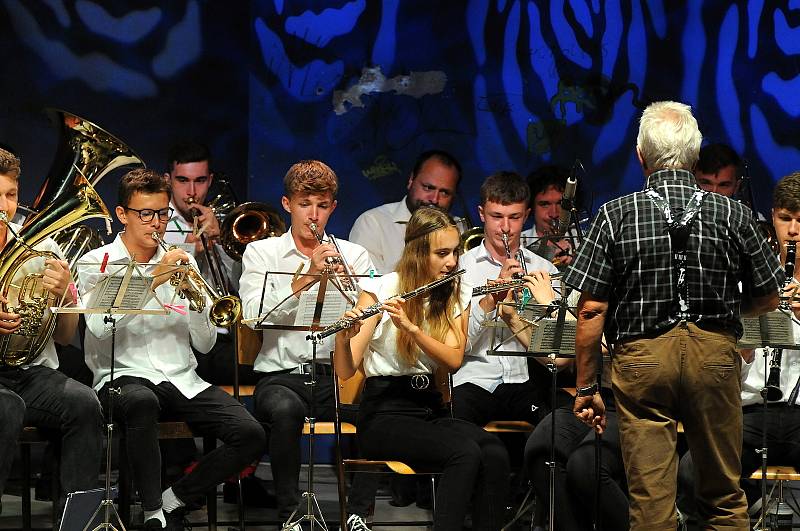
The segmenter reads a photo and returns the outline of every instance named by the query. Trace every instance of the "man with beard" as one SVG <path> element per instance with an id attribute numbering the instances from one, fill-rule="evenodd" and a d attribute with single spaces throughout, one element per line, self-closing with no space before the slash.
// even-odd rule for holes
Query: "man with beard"
<path id="1" fill-rule="evenodd" d="M 441 150 L 430 150 L 419 155 L 413 167 L 407 186 L 408 194 L 398 202 L 385 204 L 366 211 L 357 218 L 350 232 L 349 240 L 366 248 L 378 274 L 392 273 L 404 247 L 396 244 L 403 241 L 406 224 L 415 210 L 424 205 L 436 206 L 448 212 L 451 207 L 461 175 L 461 166 L 451 154 Z"/>

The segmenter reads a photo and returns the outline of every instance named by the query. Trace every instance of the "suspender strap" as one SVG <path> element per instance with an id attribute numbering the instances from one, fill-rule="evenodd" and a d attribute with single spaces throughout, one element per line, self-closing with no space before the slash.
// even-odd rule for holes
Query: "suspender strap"
<path id="1" fill-rule="evenodd" d="M 689 316 L 688 293 L 688 284 L 686 280 L 686 268 L 687 256 L 686 251 L 693 221 L 699 212 L 703 199 L 708 192 L 698 189 L 693 194 L 682 213 L 677 220 L 673 218 L 673 214 L 668 201 L 653 188 L 649 188 L 644 191 L 664 216 L 668 226 L 668 231 L 672 248 L 672 263 L 676 273 L 677 282 L 676 286 L 678 310 L 678 319 L 687 320 Z"/>

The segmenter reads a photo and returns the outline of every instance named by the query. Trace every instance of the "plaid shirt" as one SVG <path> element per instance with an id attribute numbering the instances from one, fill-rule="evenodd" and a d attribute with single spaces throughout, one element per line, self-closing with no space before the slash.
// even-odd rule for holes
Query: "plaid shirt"
<path id="1" fill-rule="evenodd" d="M 571 268 L 567 272 L 564 283 L 610 303 L 604 333 L 611 342 L 667 330 L 678 322 L 677 281 L 666 220 L 653 201 L 640 191 L 611 201 L 601 206 Z M 719 194 L 707 193 L 692 226 L 686 252 L 689 320 L 727 329 L 741 337 L 742 327 L 739 320 L 741 293 L 739 282 L 754 298 L 776 293 L 782 284 L 783 273 L 778 260 L 758 228 L 748 208 Z M 697 188 L 693 174 L 684 170 L 661 170 L 649 176 L 647 184 L 667 200 L 676 219 Z"/>

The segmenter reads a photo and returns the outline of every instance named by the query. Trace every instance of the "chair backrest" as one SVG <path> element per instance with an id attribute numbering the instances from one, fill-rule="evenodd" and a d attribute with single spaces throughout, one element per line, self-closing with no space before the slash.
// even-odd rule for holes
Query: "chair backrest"
<path id="1" fill-rule="evenodd" d="M 237 326 L 238 332 L 237 357 L 240 365 L 254 365 L 257 356 L 262 344 L 262 332 L 254 330 L 238 321 Z"/>

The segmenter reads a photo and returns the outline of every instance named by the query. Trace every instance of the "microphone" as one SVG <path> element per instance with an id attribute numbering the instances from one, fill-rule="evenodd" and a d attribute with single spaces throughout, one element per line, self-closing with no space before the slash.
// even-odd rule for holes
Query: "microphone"
<path id="1" fill-rule="evenodd" d="M 561 212 L 558 225 L 558 236 L 561 237 L 566 233 L 569 226 L 571 211 L 573 207 L 573 200 L 575 196 L 577 182 L 577 178 L 574 173 L 567 178 L 561 201 Z"/>

